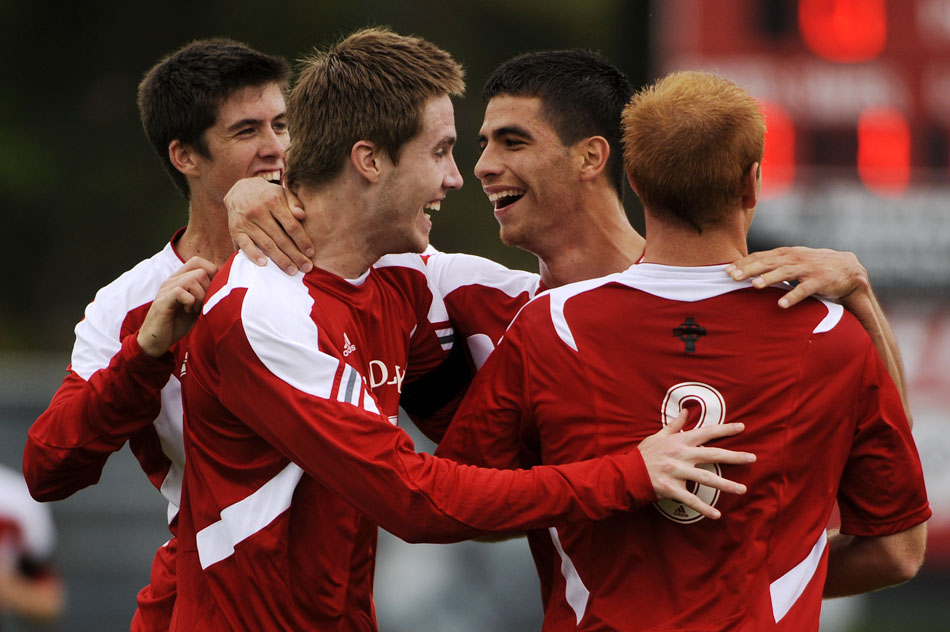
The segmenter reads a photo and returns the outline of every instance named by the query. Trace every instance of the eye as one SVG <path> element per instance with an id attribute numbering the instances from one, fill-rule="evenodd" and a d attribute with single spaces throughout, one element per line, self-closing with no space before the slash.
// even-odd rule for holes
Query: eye
<path id="1" fill-rule="evenodd" d="M 252 135 L 255 131 L 255 128 L 251 127 L 241 128 L 237 133 L 237 136 L 248 136 Z"/>
<path id="2" fill-rule="evenodd" d="M 287 123 L 283 121 L 273 123 L 273 129 L 279 133 L 283 133 L 287 131 L 288 127 Z"/>
<path id="3" fill-rule="evenodd" d="M 522 140 L 514 138 L 505 138 L 504 141 L 505 146 L 509 148 L 514 148 L 526 144 Z"/>

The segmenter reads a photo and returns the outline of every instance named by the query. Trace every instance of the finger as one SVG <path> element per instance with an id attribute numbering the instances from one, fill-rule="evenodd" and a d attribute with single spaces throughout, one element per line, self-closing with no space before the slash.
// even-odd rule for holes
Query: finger
<path id="1" fill-rule="evenodd" d="M 266 265 L 267 259 L 271 260 L 286 273 L 290 275 L 296 274 L 297 268 L 291 259 L 286 256 L 281 248 L 275 243 L 271 237 L 272 232 L 284 233 L 278 224 L 271 218 L 274 227 L 273 231 L 269 232 L 262 230 L 255 225 L 248 228 L 245 234 L 248 241 L 253 244 L 254 250 L 260 254 L 262 262 L 255 261 L 260 265 Z M 238 244 L 243 251 L 245 249 Z"/>
<path id="2" fill-rule="evenodd" d="M 244 232 L 240 232 L 233 235 L 233 240 L 236 248 L 242 252 L 253 262 L 259 266 L 265 266 L 268 260 L 265 254 L 259 249 L 251 238 Z"/>
<path id="3" fill-rule="evenodd" d="M 678 415 L 663 428 L 663 430 L 670 434 L 676 433 L 682 430 L 688 418 L 688 410 L 684 408 L 680 411 Z"/>
<path id="4" fill-rule="evenodd" d="M 727 493 L 738 494 L 743 494 L 747 491 L 745 485 L 725 478 L 703 468 L 695 467 L 689 468 L 683 472 L 682 478 L 692 481 L 699 484 L 714 488 Z"/>
<path id="5" fill-rule="evenodd" d="M 293 192 L 288 189 L 285 189 L 286 198 L 289 206 L 292 213 L 299 221 L 303 221 L 306 217 L 302 202 L 299 199 Z M 312 256 L 312 252 L 308 253 Z M 306 249 L 303 250 L 307 253 Z"/>
<path id="6" fill-rule="evenodd" d="M 743 465 L 755 462 L 756 458 L 755 454 L 749 452 L 728 450 L 723 448 L 705 447 L 698 447 L 694 457 L 691 453 L 690 460 L 694 458 L 696 463 L 715 463 Z"/>
<path id="7" fill-rule="evenodd" d="M 686 438 L 694 445 L 701 445 L 711 441 L 725 437 L 737 435 L 744 430 L 744 424 L 736 422 L 734 423 L 718 424 L 696 428 L 690 430 L 685 432 Z"/>
<path id="8" fill-rule="evenodd" d="M 807 283 L 801 283 L 785 294 L 779 299 L 778 304 L 781 308 L 786 309 L 800 302 L 814 293 L 814 292 Z"/>
<path id="9" fill-rule="evenodd" d="M 717 519 L 722 515 L 718 510 L 700 499 L 699 497 L 684 490 L 678 489 L 669 494 L 669 498 L 686 506 L 698 512 L 704 516 L 711 519 Z"/>
<path id="10" fill-rule="evenodd" d="M 308 271 L 312 266 L 310 259 L 314 252 L 313 243 L 300 220 L 288 209 L 281 208 L 275 215 L 284 234 L 275 235 L 275 241 L 287 256 L 301 269 Z"/>

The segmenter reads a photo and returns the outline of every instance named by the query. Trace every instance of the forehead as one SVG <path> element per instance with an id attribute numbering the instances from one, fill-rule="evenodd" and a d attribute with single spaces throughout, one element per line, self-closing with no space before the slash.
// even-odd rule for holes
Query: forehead
<path id="1" fill-rule="evenodd" d="M 454 108 L 450 97 L 445 95 L 430 99 L 423 107 L 421 114 L 421 125 L 419 134 L 413 140 L 427 145 L 440 143 L 448 139 L 454 141 L 456 135 L 454 113 Z"/>
<path id="2" fill-rule="evenodd" d="M 246 86 L 233 91 L 219 106 L 217 116 L 217 122 L 226 126 L 233 122 L 245 119 L 252 119 L 269 120 L 285 112 L 284 96 L 280 85 L 275 82 L 257 86 Z"/>
<path id="3" fill-rule="evenodd" d="M 504 129 L 519 128 L 534 136 L 556 135 L 555 131 L 542 114 L 543 101 L 538 97 L 500 95 L 491 98 L 486 106 L 483 123 L 479 133 L 485 137 Z"/>

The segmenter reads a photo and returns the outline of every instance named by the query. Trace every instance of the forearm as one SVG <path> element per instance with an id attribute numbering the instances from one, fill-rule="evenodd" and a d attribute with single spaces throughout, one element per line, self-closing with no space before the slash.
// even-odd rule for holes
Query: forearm
<path id="1" fill-rule="evenodd" d="M 842 299 L 842 303 L 859 321 L 870 336 L 889 373 L 899 390 L 908 422 L 912 426 L 913 422 L 907 396 L 907 391 L 903 365 L 896 338 L 869 284 L 863 284 L 860 288 Z"/>
<path id="2" fill-rule="evenodd" d="M 171 355 L 158 360 L 146 357 L 130 334 L 108 366 L 92 375 L 88 381 L 72 372 L 67 376 L 48 407 L 31 426 L 24 451 L 23 471 L 32 495 L 39 500 L 58 500 L 97 482 L 106 461 L 111 453 L 121 448 L 130 437 L 153 421 L 161 410 L 161 392 L 175 367 Z"/>
<path id="3" fill-rule="evenodd" d="M 914 576 L 922 563 L 926 542 L 926 523 L 922 523 L 903 532 L 888 536 L 872 537 L 858 537 L 829 532 L 828 570 L 823 593 L 824 598 L 847 596 L 876 590 L 908 581 Z"/>
<path id="4" fill-rule="evenodd" d="M 0 610 L 8 610 L 20 616 L 39 622 L 48 622 L 54 620 L 62 613 L 65 600 L 61 581 L 57 578 L 53 577 L 36 580 L 24 577 L 16 572 L 0 571 Z"/>

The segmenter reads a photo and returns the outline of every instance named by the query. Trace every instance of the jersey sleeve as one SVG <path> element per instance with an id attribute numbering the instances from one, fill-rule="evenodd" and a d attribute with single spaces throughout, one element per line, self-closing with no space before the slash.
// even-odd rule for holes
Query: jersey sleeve
<path id="1" fill-rule="evenodd" d="M 127 334 L 120 344 L 113 335 L 111 346 L 102 342 L 109 337 L 87 318 L 77 332 L 72 364 L 67 375 L 46 409 L 30 428 L 24 452 L 23 472 L 32 495 L 40 501 L 59 500 L 97 482 L 110 454 L 120 449 L 127 441 L 154 421 L 161 408 L 161 391 L 174 371 L 174 359 L 171 353 L 155 360 L 141 350 L 134 333 Z M 88 364 L 93 361 L 93 356 L 100 356 L 103 367 L 85 378 L 76 370 L 77 359 Z"/>
<path id="2" fill-rule="evenodd" d="M 504 469 L 530 467 L 540 461 L 530 456 L 535 452 L 528 446 L 535 443 L 528 438 L 533 435 L 533 415 L 528 394 L 529 378 L 526 372 L 524 330 L 524 319 L 518 319 L 478 373 L 439 447 L 436 454 L 462 463 Z"/>
<path id="3" fill-rule="evenodd" d="M 852 449 L 844 469 L 839 487 L 838 502 L 841 514 L 841 533 L 862 536 L 882 536 L 904 531 L 928 519 L 931 514 L 927 498 L 921 464 L 899 394 L 879 355 L 869 341 L 864 350 L 863 369 L 854 398 L 857 421 Z"/>
<path id="4" fill-rule="evenodd" d="M 270 295 L 257 307 L 241 308 L 242 319 L 225 329 L 215 346 L 220 382 L 219 401 L 277 450 L 386 529 L 407 541 L 450 541 L 464 539 L 487 532 L 520 530 L 553 525 L 565 520 L 602 518 L 617 510 L 627 510 L 655 499 L 639 452 L 558 467 L 540 467 L 529 470 L 486 470 L 415 452 L 410 438 L 377 411 L 373 397 L 357 369 L 342 361 L 338 351 L 320 347 L 317 325 L 309 318 L 310 309 L 280 304 Z"/>

